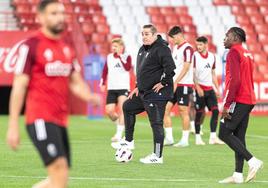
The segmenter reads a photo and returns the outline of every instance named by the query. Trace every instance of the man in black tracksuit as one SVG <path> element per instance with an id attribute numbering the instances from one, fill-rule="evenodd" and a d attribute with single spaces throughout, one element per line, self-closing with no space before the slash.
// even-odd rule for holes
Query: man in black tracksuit
<path id="1" fill-rule="evenodd" d="M 143 163 L 163 163 L 162 153 L 164 136 L 163 123 L 165 108 L 167 101 L 173 97 L 173 80 L 175 65 L 167 42 L 163 40 L 161 36 L 157 34 L 156 28 L 152 25 L 145 25 L 142 32 L 143 46 L 139 49 L 136 68 L 137 86 L 131 93 L 128 100 L 124 103 L 123 108 L 125 123 L 125 131 L 126 137 L 125 144 L 131 148 L 129 149 L 134 149 L 134 142 L 133 137 L 136 115 L 142 112 L 146 111 L 148 115 L 153 132 L 154 142 L 154 152 L 145 158 L 139 159 Z"/>

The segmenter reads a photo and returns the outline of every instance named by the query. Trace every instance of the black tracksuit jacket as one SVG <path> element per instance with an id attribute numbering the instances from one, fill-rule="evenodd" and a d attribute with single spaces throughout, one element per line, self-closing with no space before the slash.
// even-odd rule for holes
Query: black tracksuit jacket
<path id="1" fill-rule="evenodd" d="M 162 38 L 159 34 L 157 39 L 154 43 L 149 46 L 144 45 L 140 48 L 137 57 L 136 72 L 137 80 L 137 86 L 139 90 L 140 95 L 145 99 L 152 100 L 170 100 L 173 96 L 173 77 L 175 74 L 174 70 L 176 69 L 175 64 L 173 60 L 171 52 L 166 41 L 162 39 Z M 164 87 L 158 92 L 160 93 L 155 93 L 152 88 L 155 84 L 159 83 L 160 81 Z"/>

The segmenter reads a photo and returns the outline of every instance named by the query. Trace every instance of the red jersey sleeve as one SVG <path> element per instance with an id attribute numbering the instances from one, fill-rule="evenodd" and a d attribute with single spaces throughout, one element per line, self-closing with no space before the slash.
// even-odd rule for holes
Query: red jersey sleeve
<path id="1" fill-rule="evenodd" d="M 184 58 L 184 62 L 192 63 L 191 62 L 194 51 L 192 47 L 188 46 L 189 47 L 186 47 L 183 53 Z"/>
<path id="2" fill-rule="evenodd" d="M 107 61 L 106 61 L 104 66 L 103 69 L 101 81 L 100 80 L 100 85 L 106 85 L 106 83 L 108 72 L 108 68 Z"/>
<path id="3" fill-rule="evenodd" d="M 227 56 L 227 60 L 229 64 L 230 68 L 230 81 L 229 88 L 227 88 L 227 90 L 225 102 L 224 106 L 225 108 L 229 108 L 233 101 L 234 103 L 235 99 L 235 98 L 239 89 L 241 84 L 240 65 L 240 56 L 238 51 L 234 50 L 230 50 Z"/>
<path id="4" fill-rule="evenodd" d="M 129 55 L 125 57 L 126 56 L 123 55 L 119 56 L 120 60 L 120 61 L 126 71 L 129 71 L 131 69 L 132 61 L 131 56 Z"/>
<path id="5" fill-rule="evenodd" d="M 15 74 L 19 75 L 20 74 L 26 74 L 30 75 L 32 66 L 34 63 L 34 58 L 33 49 L 34 51 L 31 40 L 30 39 L 24 42 L 18 47 L 17 52 L 17 57 L 15 70 Z"/>

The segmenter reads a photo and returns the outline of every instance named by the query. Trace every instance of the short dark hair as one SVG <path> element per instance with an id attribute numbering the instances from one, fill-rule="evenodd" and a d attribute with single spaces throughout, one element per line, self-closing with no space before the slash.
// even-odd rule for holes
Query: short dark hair
<path id="1" fill-rule="evenodd" d="M 59 0 L 41 0 L 38 5 L 38 10 L 37 8 L 38 12 L 43 12 L 49 4 L 55 3 L 59 3 Z"/>
<path id="2" fill-rule="evenodd" d="M 209 43 L 208 42 L 208 40 L 205 36 L 201 36 L 196 39 L 197 42 L 201 42 L 205 44 Z"/>
<path id="3" fill-rule="evenodd" d="M 228 30 L 234 34 L 234 35 L 238 37 L 241 42 L 246 42 L 246 33 L 245 32 L 242 28 L 238 27 L 233 27 Z"/>
<path id="4" fill-rule="evenodd" d="M 148 28 L 152 30 L 150 31 L 154 34 L 157 33 L 157 30 L 155 26 L 151 24 L 146 24 L 148 25 L 144 25 L 143 28 L 144 29 Z"/>
<path id="5" fill-rule="evenodd" d="M 171 38 L 172 37 L 177 34 L 182 33 L 183 33 L 183 31 L 181 27 L 177 26 L 173 26 L 169 31 L 168 34 Z"/>

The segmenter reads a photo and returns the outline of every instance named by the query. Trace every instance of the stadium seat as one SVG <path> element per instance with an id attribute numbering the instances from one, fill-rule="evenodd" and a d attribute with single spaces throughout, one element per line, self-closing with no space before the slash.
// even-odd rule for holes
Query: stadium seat
<path id="1" fill-rule="evenodd" d="M 227 3 L 232 6 L 235 5 L 241 5 L 241 0 L 227 0 Z"/>
<path id="2" fill-rule="evenodd" d="M 174 16 L 175 12 L 174 14 L 174 8 L 172 7 L 161 7 L 160 10 L 161 14 L 165 16 L 170 16 L 168 15 L 173 16 Z"/>
<path id="3" fill-rule="evenodd" d="M 188 8 L 185 6 L 180 6 L 178 7 L 174 7 L 174 12 L 178 15 L 188 15 Z"/>
<path id="4" fill-rule="evenodd" d="M 157 7 L 147 7 L 146 10 L 148 14 L 153 15 L 160 15 L 161 13 L 159 8 Z"/>
<path id="5" fill-rule="evenodd" d="M 253 6 L 257 5 L 255 1 L 256 0 L 242 0 L 242 4 L 244 4 L 246 6 Z"/>
<path id="6" fill-rule="evenodd" d="M 268 15 L 268 5 L 261 5 L 259 6 L 260 12 L 261 13 L 263 14 L 261 15 Z"/>
<path id="7" fill-rule="evenodd" d="M 213 0 L 213 4 L 216 5 L 226 5 L 227 4 L 226 0 Z"/>
<path id="8" fill-rule="evenodd" d="M 255 2 L 259 5 L 268 5 L 268 1 L 264 0 L 255 0 Z"/>

